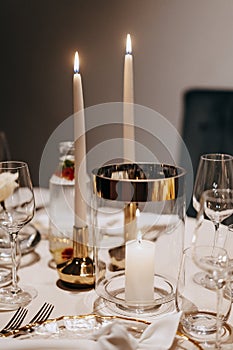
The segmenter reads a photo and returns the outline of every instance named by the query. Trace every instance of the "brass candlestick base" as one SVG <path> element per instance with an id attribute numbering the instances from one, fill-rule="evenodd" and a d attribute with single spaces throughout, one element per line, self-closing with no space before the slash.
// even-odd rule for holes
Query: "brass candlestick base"
<path id="1" fill-rule="evenodd" d="M 94 271 L 94 266 L 93 261 L 88 255 L 88 248 L 87 244 L 88 240 L 88 228 L 86 227 L 82 228 L 78 228 L 74 227 L 74 235 L 73 240 L 74 250 L 72 259 L 69 260 L 64 263 L 57 265 L 58 273 L 61 280 L 66 284 L 74 288 L 88 288 L 93 287 L 95 282 Z"/>

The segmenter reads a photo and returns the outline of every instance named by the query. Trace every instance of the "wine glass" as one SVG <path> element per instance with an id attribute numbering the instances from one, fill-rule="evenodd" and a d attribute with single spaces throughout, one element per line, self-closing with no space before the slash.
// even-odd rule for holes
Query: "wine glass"
<path id="1" fill-rule="evenodd" d="M 223 316 L 221 313 L 221 307 L 223 299 L 224 288 L 229 280 L 229 259 L 226 250 L 220 247 L 204 246 L 195 246 L 192 253 L 194 262 L 198 267 L 204 271 L 204 272 L 214 284 L 217 295 L 216 315 L 214 316 L 216 319 L 215 345 L 215 349 L 223 349 L 221 335 L 222 337 L 222 326 L 224 321 Z"/>
<path id="2" fill-rule="evenodd" d="M 196 229 L 195 230 L 193 239 L 193 243 L 196 243 L 198 236 L 198 229 L 201 224 L 203 220 L 203 207 L 201 204 L 201 200 L 203 192 L 207 190 L 216 189 L 233 189 L 233 156 L 228 154 L 218 153 L 213 153 L 211 154 L 205 154 L 200 157 L 198 168 L 194 185 L 193 196 L 193 206 L 197 213 Z"/>
<path id="3" fill-rule="evenodd" d="M 0 309 L 5 310 L 13 310 L 21 306 L 27 305 L 37 293 L 33 288 L 28 287 L 22 288 L 18 286 L 17 277 L 17 262 L 16 255 L 17 241 L 19 232 L 23 226 L 30 222 L 34 214 L 35 204 L 33 190 L 29 172 L 27 164 L 25 162 L 15 161 L 7 161 L 5 162 L 0 162 L 0 227 L 8 233 L 10 238 L 12 263 L 12 284 L 8 287 L 0 289 Z"/>
<path id="4" fill-rule="evenodd" d="M 227 189 L 216 189 L 212 190 L 208 190 L 203 193 L 203 209 L 206 216 L 214 223 L 215 231 L 214 246 L 224 246 L 225 242 L 225 234 L 222 238 L 219 231 L 220 223 L 233 214 L 233 190 Z"/>
<path id="5" fill-rule="evenodd" d="M 198 242 L 199 236 L 199 229 L 203 223 L 204 217 L 204 210 L 203 203 L 201 203 L 202 196 L 204 191 L 208 190 L 225 189 L 233 189 L 233 156 L 228 154 L 218 153 L 211 153 L 209 154 L 205 154 L 200 157 L 200 159 L 195 180 L 193 194 L 193 206 L 197 213 L 196 220 L 196 224 L 194 232 L 192 241 L 193 245 L 200 245 L 200 242 Z M 196 283 L 205 284 L 211 288 L 211 281 L 207 279 L 205 282 L 205 274 L 201 272 L 196 275 Z"/>
<path id="6" fill-rule="evenodd" d="M 233 188 L 233 156 L 231 155 L 219 153 L 213 153 L 211 154 L 205 154 L 200 157 L 197 173 L 194 186 L 193 195 L 193 207 L 198 213 L 200 209 L 200 201 L 202 194 L 205 190 L 223 188 L 221 189 Z"/>

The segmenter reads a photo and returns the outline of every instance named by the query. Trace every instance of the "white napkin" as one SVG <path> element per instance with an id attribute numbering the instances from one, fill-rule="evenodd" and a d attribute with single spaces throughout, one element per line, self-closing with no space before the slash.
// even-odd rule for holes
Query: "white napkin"
<path id="1" fill-rule="evenodd" d="M 137 349 L 144 350 L 154 349 L 152 350 L 166 350 L 171 347 L 174 340 L 181 316 L 181 312 L 176 313 L 164 316 L 150 324 L 146 329 L 142 335 L 139 341 Z"/>
<path id="2" fill-rule="evenodd" d="M 40 350 L 44 349 L 49 350 L 57 350 L 61 349 L 74 350 L 167 350 L 171 347 L 176 334 L 181 314 L 180 313 L 169 314 L 158 319 L 149 325 L 143 333 L 140 339 L 136 339 L 123 327 L 119 321 L 116 321 L 107 325 L 96 332 L 92 339 L 32 339 L 34 338 L 26 340 L 7 338 L 0 339 L 0 348 L 6 350 L 17 350 L 21 349 L 26 350 Z"/>
<path id="3" fill-rule="evenodd" d="M 181 313 L 175 313 L 168 315 L 164 316 L 158 319 L 149 325 L 143 333 L 139 340 L 133 338 L 121 324 L 117 321 L 107 326 L 102 329 L 96 334 L 94 338 L 97 342 L 100 347 L 97 347 L 98 350 L 166 350 L 171 347 L 176 334 L 177 329 L 179 324 Z"/>
<path id="4" fill-rule="evenodd" d="M 93 336 L 93 339 L 97 341 L 96 342 L 97 347 L 94 349 L 103 350 L 133 350 L 137 349 L 138 344 L 137 340 L 130 335 L 125 328 L 121 325 L 119 321 L 116 321 L 104 327 L 98 332 Z"/>

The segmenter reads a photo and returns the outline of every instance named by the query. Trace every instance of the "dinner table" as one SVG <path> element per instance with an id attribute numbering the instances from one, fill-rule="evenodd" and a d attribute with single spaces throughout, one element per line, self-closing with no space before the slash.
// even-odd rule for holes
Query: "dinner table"
<path id="1" fill-rule="evenodd" d="M 56 268 L 51 268 L 50 264 L 52 256 L 49 250 L 49 242 L 48 238 L 49 226 L 48 208 L 49 204 L 49 190 L 44 188 L 35 188 L 36 208 L 35 216 L 30 224 L 34 226 L 40 233 L 41 239 L 35 248 L 29 253 L 22 256 L 20 267 L 18 270 L 19 285 L 31 285 L 37 290 L 38 294 L 27 306 L 28 312 L 23 324 L 26 324 L 37 312 L 44 302 L 53 304 L 54 308 L 49 318 L 56 319 L 63 316 L 69 316 L 95 314 L 101 314 L 101 310 L 102 304 L 97 302 L 98 298 L 94 288 L 82 289 L 69 288 L 60 283 L 59 276 Z M 186 217 L 185 224 L 184 247 L 189 247 L 192 243 L 196 222 L 194 218 Z M 9 339 L 0 339 L 0 349 L 20 349 L 20 340 L 17 348 L 16 343 Z M 12 316 L 14 311 L 0 311 L 0 329 L 2 329 Z M 203 233 L 206 237 L 212 233 L 212 229 L 209 224 Z M 233 326 L 233 312 L 231 312 L 228 323 Z M 35 347 L 31 347 L 31 349 L 42 349 L 41 343 Z M 57 344 L 53 348 L 50 343 L 51 349 L 59 349 Z M 27 348 L 24 343 L 24 349 L 29 349 L 30 347 Z M 176 312 L 174 307 L 172 313 Z M 151 321 L 149 318 L 148 323 Z"/>

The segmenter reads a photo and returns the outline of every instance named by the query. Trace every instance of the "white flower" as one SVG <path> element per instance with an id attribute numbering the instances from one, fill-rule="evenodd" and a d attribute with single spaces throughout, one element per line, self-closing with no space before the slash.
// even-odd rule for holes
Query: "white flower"
<path id="1" fill-rule="evenodd" d="M 15 189 L 18 185 L 16 182 L 16 181 L 18 177 L 18 173 L 14 173 L 6 172 L 0 174 L 0 202 L 4 201 L 13 193 Z"/>

